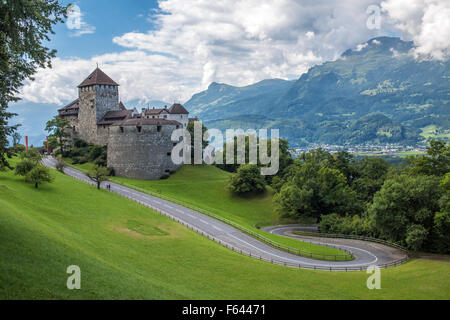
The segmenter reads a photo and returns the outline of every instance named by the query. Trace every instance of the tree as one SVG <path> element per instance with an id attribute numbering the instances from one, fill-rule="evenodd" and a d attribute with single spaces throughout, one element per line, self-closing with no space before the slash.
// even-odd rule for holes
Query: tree
<path id="1" fill-rule="evenodd" d="M 42 160 L 42 156 L 41 154 L 36 148 L 30 147 L 29 149 L 22 152 L 19 156 L 22 159 L 28 159 L 35 162 L 39 162 Z"/>
<path id="2" fill-rule="evenodd" d="M 342 174 L 346 177 L 348 184 L 352 184 L 353 181 L 357 178 L 357 174 L 356 169 L 354 163 L 354 156 L 346 151 L 340 151 L 334 154 L 333 153 L 333 158 L 330 162 L 329 167 L 339 170 Z"/>
<path id="3" fill-rule="evenodd" d="M 422 247 L 428 236 L 428 230 L 425 229 L 423 225 L 412 224 L 407 228 L 405 241 L 409 249 L 415 251 L 419 251 Z"/>
<path id="4" fill-rule="evenodd" d="M 49 169 L 41 164 L 37 164 L 26 176 L 26 180 L 32 183 L 34 183 L 36 189 L 38 188 L 39 184 L 41 184 L 45 182 L 49 183 L 53 181 L 53 179 L 50 173 Z"/>
<path id="5" fill-rule="evenodd" d="M 103 181 L 107 181 L 108 179 L 108 169 L 97 165 L 98 166 L 93 167 L 87 174 L 88 177 L 93 181 L 97 183 L 97 187 L 100 191 L 100 186 Z"/>
<path id="6" fill-rule="evenodd" d="M 440 207 L 440 212 L 436 213 L 434 217 L 433 249 L 438 252 L 447 254 L 450 253 L 450 173 L 447 173 L 444 177 L 441 182 L 441 187 L 444 192 L 444 194 L 439 201 Z"/>
<path id="7" fill-rule="evenodd" d="M 191 136 L 191 163 L 194 164 L 195 145 L 194 141 L 195 135 L 195 129 L 194 131 L 195 125 L 195 121 L 190 121 L 192 122 L 189 122 L 186 129 L 189 133 Z M 205 148 L 209 145 L 209 141 L 206 138 L 209 138 L 207 137 L 203 138 L 208 128 L 205 126 L 199 121 L 197 122 L 201 123 L 202 129 L 201 138 L 202 136 L 202 158 L 203 156 L 203 152 Z"/>
<path id="8" fill-rule="evenodd" d="M 64 174 L 65 173 L 64 170 L 66 166 L 66 163 L 60 158 L 56 158 L 56 163 L 55 168 L 60 172 Z"/>
<path id="9" fill-rule="evenodd" d="M 19 100 L 17 95 L 26 78 L 33 80 L 32 76 L 40 68 L 51 67 L 51 59 L 55 57 L 56 50 L 51 50 L 43 45 L 43 41 L 50 41 L 49 35 L 54 33 L 52 29 L 55 24 L 62 21 L 66 16 L 66 7 L 62 6 L 55 0 L 1 0 L 0 5 L 0 170 L 11 167 L 6 159 L 10 154 L 8 147 L 8 137 L 14 133 L 18 126 L 8 126 L 8 120 L 16 114 L 7 111 L 8 104 Z"/>
<path id="10" fill-rule="evenodd" d="M 16 165 L 15 170 L 15 174 L 18 175 L 23 176 L 27 176 L 27 175 L 30 171 L 35 168 L 37 164 L 35 161 L 28 159 L 24 159 Z"/>
<path id="11" fill-rule="evenodd" d="M 230 190 L 234 193 L 243 194 L 253 192 L 260 193 L 265 191 L 265 182 L 264 178 L 261 174 L 260 170 L 258 166 L 253 164 L 246 164 L 240 166 L 236 174 L 232 175 L 230 179 L 229 186 Z"/>
<path id="12" fill-rule="evenodd" d="M 447 146 L 447 143 L 442 141 L 434 140 L 430 141 L 430 145 L 427 149 L 427 154 L 421 156 L 409 157 L 405 160 L 412 165 L 411 174 L 416 175 L 420 174 L 427 175 L 431 175 L 442 176 L 449 172 L 450 172 L 450 146 Z"/>
<path id="13" fill-rule="evenodd" d="M 371 157 L 372 158 L 367 157 L 355 163 L 355 172 L 356 178 L 354 178 L 351 185 L 352 189 L 356 191 L 359 199 L 364 202 L 369 203 L 372 201 L 373 197 L 381 188 L 386 178 L 389 169 L 389 165 L 384 159 Z"/>
<path id="14" fill-rule="evenodd" d="M 57 138 L 53 136 L 49 136 L 48 142 L 49 152 L 52 153 L 59 145 L 58 139 Z M 47 140 L 44 140 L 43 142 L 43 146 L 46 151 L 47 149 Z"/>
<path id="15" fill-rule="evenodd" d="M 67 139 L 71 135 L 67 132 L 70 128 L 70 126 L 68 121 L 57 116 L 56 116 L 51 120 L 47 122 L 45 130 L 49 132 L 50 136 L 55 138 L 57 139 L 61 154 L 64 154 L 64 148 L 66 144 L 67 140 Z"/>
<path id="16" fill-rule="evenodd" d="M 295 164 L 290 167 L 289 171 L 286 175 L 286 179 L 280 191 L 275 195 L 274 200 L 276 208 L 283 216 L 298 219 L 302 216 L 320 218 L 321 215 L 336 213 L 342 215 L 349 213 L 358 213 L 360 209 L 356 197 L 356 193 L 347 185 L 347 181 L 345 177 L 339 170 L 330 168 L 323 166 L 309 158 L 303 164 L 301 159 L 296 160 Z"/>
<path id="17" fill-rule="evenodd" d="M 289 146 L 287 140 L 279 139 L 279 170 L 276 176 L 281 177 L 284 173 L 287 168 L 293 163 L 292 157 L 289 151 Z M 227 145 L 230 145 L 230 142 L 224 143 L 223 148 L 222 154 L 223 158 L 223 164 L 215 165 L 219 168 L 228 172 L 236 172 L 240 166 L 237 162 L 237 151 L 238 147 L 237 142 L 238 137 L 234 137 L 234 158 L 233 164 L 226 164 L 227 153 Z M 245 164 L 249 164 L 250 160 L 250 140 L 251 136 L 247 135 L 244 136 L 245 146 Z M 256 161 L 259 167 L 261 167 L 259 151 L 260 140 L 259 137 L 253 137 L 256 139 L 257 157 Z M 267 142 L 267 146 L 268 156 L 272 155 L 271 154 L 271 146 L 272 140 L 268 139 Z M 273 176 L 266 176 L 265 178 L 268 183 L 271 183 Z"/>
<path id="18" fill-rule="evenodd" d="M 377 230 L 380 232 L 380 236 L 388 240 L 408 245 L 412 249 L 417 250 L 426 248 L 431 249 L 431 235 L 435 232 L 433 231 L 435 216 L 440 209 L 439 201 L 443 194 L 443 192 L 439 185 L 441 180 L 437 177 L 431 176 L 412 176 L 404 174 L 393 178 L 387 179 L 379 192 L 375 194 L 372 205 L 368 208 L 368 213 L 374 216 Z M 422 239 L 425 233 L 427 235 L 426 239 Z M 423 227 L 423 229 L 415 226 L 417 225 Z"/>

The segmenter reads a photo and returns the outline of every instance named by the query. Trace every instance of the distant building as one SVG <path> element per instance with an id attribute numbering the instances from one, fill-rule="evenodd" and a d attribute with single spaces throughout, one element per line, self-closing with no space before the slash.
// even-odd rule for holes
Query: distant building
<path id="1" fill-rule="evenodd" d="M 71 135 L 73 139 L 78 138 L 93 144 L 107 146 L 108 152 L 107 164 L 114 169 L 117 176 L 139 179 L 158 179 L 178 168 L 171 160 L 171 154 L 174 144 L 171 140 L 171 135 L 174 130 L 181 128 L 186 128 L 189 121 L 189 112 L 180 104 L 175 104 L 169 108 L 157 109 L 127 110 L 119 98 L 119 85 L 97 67 L 78 87 L 78 99 L 77 99 L 58 111 L 60 117 L 67 120 L 71 127 Z"/>

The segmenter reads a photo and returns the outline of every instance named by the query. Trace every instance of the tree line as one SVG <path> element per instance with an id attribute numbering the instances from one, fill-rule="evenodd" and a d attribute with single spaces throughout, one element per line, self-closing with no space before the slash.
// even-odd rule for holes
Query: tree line
<path id="1" fill-rule="evenodd" d="M 411 250 L 450 253 L 450 147 L 444 142 L 432 140 L 425 155 L 409 157 L 399 165 L 389 164 L 386 160 L 376 157 L 357 158 L 345 151 L 330 153 L 320 148 L 303 154 L 295 160 L 285 161 L 278 175 L 269 179 L 261 177 L 256 165 L 242 165 L 231 171 L 236 173 L 230 178 L 230 191 L 240 194 L 252 192 L 264 192 L 268 184 L 274 191 L 274 206 L 280 217 L 299 222 L 312 219 L 319 223 L 321 232 L 346 234 L 375 237 L 405 246 Z"/>

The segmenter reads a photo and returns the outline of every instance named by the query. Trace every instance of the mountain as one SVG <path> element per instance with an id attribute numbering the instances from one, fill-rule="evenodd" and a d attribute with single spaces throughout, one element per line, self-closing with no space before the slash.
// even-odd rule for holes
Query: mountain
<path id="1" fill-rule="evenodd" d="M 345 52 L 339 59 L 313 67 L 296 81 L 267 80 L 242 88 L 214 83 L 205 91 L 195 95 L 186 104 L 189 111 L 203 120 L 208 127 L 220 129 L 233 128 L 279 128 L 281 136 L 289 140 L 291 146 L 300 146 L 312 143 L 343 144 L 365 144 L 396 143 L 413 145 L 421 143 L 428 138 L 437 137 L 448 140 L 450 136 L 450 62 L 416 60 L 411 52 L 414 47 L 413 43 L 390 37 L 378 37 Z"/>
<path id="2" fill-rule="evenodd" d="M 228 116 L 236 116 L 247 113 L 253 113 L 256 109 L 259 112 L 268 112 L 267 108 L 274 104 L 279 98 L 283 94 L 293 85 L 294 81 L 288 81 L 280 79 L 271 79 L 262 81 L 252 85 L 244 87 L 236 87 L 225 84 L 221 84 L 214 82 L 209 86 L 207 90 L 193 96 L 184 106 L 195 116 L 200 115 L 202 120 L 212 120 L 220 118 L 225 114 Z"/>

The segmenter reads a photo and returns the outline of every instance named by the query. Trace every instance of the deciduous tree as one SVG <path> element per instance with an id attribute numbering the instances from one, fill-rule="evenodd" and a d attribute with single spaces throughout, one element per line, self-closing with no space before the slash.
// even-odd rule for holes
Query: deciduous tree
<path id="1" fill-rule="evenodd" d="M 97 186 L 97 187 L 100 191 L 100 186 L 103 181 L 107 181 L 108 179 L 108 173 L 109 173 L 107 168 L 99 166 L 94 166 L 87 174 L 87 175 L 92 181 L 96 182 Z"/>
<path id="2" fill-rule="evenodd" d="M 55 55 L 56 51 L 50 49 L 43 45 L 43 41 L 50 41 L 49 35 L 53 33 L 52 26 L 66 18 L 66 7 L 60 5 L 57 0 L 1 0 L 0 5 L 0 170 L 11 167 L 6 159 L 9 154 L 8 145 L 8 139 L 16 130 L 18 126 L 8 126 L 8 120 L 16 114 L 7 111 L 8 103 L 19 101 L 18 92 L 26 79 L 33 80 L 32 75 L 40 68 L 51 67 L 51 60 Z"/>

